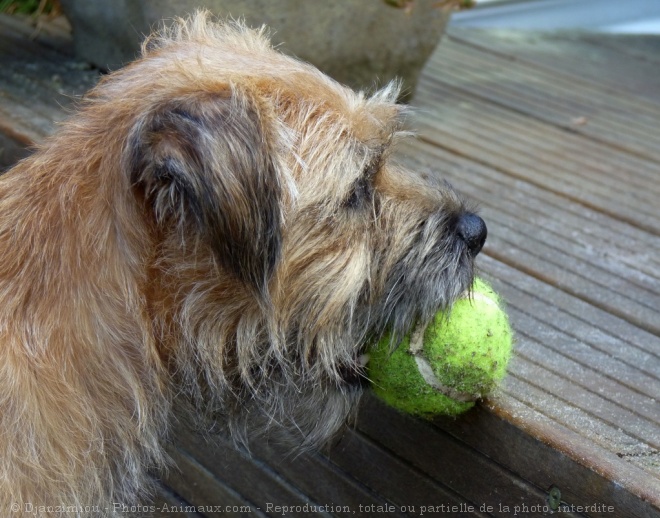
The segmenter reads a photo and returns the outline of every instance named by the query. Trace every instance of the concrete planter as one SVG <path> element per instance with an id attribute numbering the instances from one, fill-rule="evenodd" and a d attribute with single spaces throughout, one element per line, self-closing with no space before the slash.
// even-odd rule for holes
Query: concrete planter
<path id="1" fill-rule="evenodd" d="M 222 18 L 244 18 L 249 26 L 268 25 L 273 31 L 273 40 L 284 51 L 312 63 L 341 82 L 357 89 L 371 89 L 398 77 L 403 80 L 405 93 L 411 95 L 423 65 L 438 43 L 449 17 L 450 10 L 440 6 L 437 0 L 284 0 L 60 0 L 73 27 L 75 47 L 79 56 L 103 68 L 115 69 L 135 58 L 142 38 L 163 19 L 186 15 L 199 7 L 207 8 Z"/>

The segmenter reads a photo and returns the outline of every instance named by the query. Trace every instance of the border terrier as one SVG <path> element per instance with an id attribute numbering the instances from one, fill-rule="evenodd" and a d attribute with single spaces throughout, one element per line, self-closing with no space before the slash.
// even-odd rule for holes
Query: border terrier
<path id="1" fill-rule="evenodd" d="M 404 108 L 396 103 L 396 85 L 367 96 L 341 86 L 311 66 L 273 50 L 265 33 L 245 28 L 241 23 L 217 23 L 201 12 L 147 38 L 139 60 L 103 78 L 68 121 L 31 156 L 0 178 L 0 505 L 3 515 L 10 505 L 107 506 L 144 499 L 150 472 L 167 462 L 163 449 L 175 399 L 184 398 L 197 414 L 223 421 L 238 441 L 279 429 L 290 430 L 304 447 L 318 445 L 333 435 L 350 415 L 363 388 L 364 348 L 387 331 L 397 339 L 441 308 L 447 308 L 472 284 L 475 257 L 486 238 L 486 226 L 449 186 L 430 174 L 406 170 L 392 158 L 392 146 L 403 136 Z"/>

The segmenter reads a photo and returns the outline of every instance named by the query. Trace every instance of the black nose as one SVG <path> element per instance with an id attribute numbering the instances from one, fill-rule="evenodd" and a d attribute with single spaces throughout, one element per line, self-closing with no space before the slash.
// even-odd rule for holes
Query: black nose
<path id="1" fill-rule="evenodd" d="M 472 213 L 465 213 L 460 218 L 457 225 L 457 232 L 466 244 L 472 256 L 476 256 L 482 248 L 486 240 L 487 234 L 487 228 L 485 223 L 482 218 Z"/>

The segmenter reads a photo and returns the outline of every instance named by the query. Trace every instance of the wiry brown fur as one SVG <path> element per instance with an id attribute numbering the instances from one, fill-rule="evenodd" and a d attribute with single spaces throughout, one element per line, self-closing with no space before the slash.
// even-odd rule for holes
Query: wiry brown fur
<path id="1" fill-rule="evenodd" d="M 361 356 L 367 343 L 388 329 L 399 336 L 452 301 L 472 283 L 473 255 L 455 230 L 466 209 L 449 187 L 396 166 L 389 157 L 392 144 L 401 134 L 401 108 L 395 104 L 395 87 L 368 98 L 340 86 L 311 67 L 273 51 L 264 35 L 234 24 L 213 24 L 201 13 L 147 40 L 140 60 L 102 80 L 71 119 L 31 157 L 0 178 L 0 514 L 17 504 L 112 507 L 113 502 L 131 503 L 142 496 L 148 470 L 163 465 L 162 441 L 166 437 L 173 395 L 182 393 L 199 411 L 226 422 L 238 439 L 282 426 L 297 433 L 304 446 L 325 441 L 341 426 L 360 393 Z"/>

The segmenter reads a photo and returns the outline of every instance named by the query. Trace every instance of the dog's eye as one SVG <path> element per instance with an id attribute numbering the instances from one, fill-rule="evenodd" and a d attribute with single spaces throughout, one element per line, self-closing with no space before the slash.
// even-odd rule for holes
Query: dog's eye
<path id="1" fill-rule="evenodd" d="M 372 198 L 373 189 L 371 181 L 371 178 L 367 178 L 363 176 L 354 183 L 350 193 L 344 202 L 344 206 L 351 209 L 354 209 L 359 207 Z"/>
<path id="2" fill-rule="evenodd" d="M 376 174 L 381 166 L 381 157 L 376 157 L 367 165 L 362 174 L 354 183 L 350 192 L 344 203 L 345 207 L 350 208 L 357 208 L 373 198 L 373 181 Z"/>

